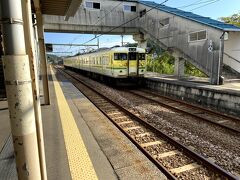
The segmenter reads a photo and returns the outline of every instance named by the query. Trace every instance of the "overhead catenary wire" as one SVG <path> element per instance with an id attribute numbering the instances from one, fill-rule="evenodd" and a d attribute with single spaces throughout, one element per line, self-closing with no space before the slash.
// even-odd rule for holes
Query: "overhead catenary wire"
<path id="1" fill-rule="evenodd" d="M 206 6 L 217 2 L 221 0 L 208 0 L 206 1 L 200 0 L 196 1 L 195 2 L 188 5 L 182 6 L 183 7 L 188 7 L 197 5 L 205 3 L 204 5 L 191 9 L 190 11 L 192 11 Z M 136 19 L 140 17 L 140 15 L 139 15 L 135 17 L 134 18 L 129 20 L 130 21 L 124 22 L 124 23 L 120 25 L 115 27 L 105 33 L 109 33 L 120 27 L 121 27 Z M 147 14 L 150 11 L 155 8 L 156 8 L 161 5 L 165 3 L 170 0 L 166 0 L 164 1 L 160 4 L 158 4 L 155 6 L 146 11 L 146 12 L 143 16 Z M 113 7 L 109 13 L 108 13 L 103 17 L 96 22 L 95 24 L 96 24 L 101 21 L 111 12 L 117 7 L 121 4 L 123 3 L 121 1 L 117 6 Z M 100 37 L 104 35 L 102 34 L 98 35 L 97 35 L 93 38 L 83 43 L 83 45 L 94 40 L 95 39 L 99 38 Z"/>
<path id="2" fill-rule="evenodd" d="M 177 7 L 175 8 L 184 8 L 195 4 L 196 3 L 203 1 L 204 0 L 198 0 L 190 4 Z"/>
<path id="3" fill-rule="evenodd" d="M 221 0 L 215 0 L 213 1 L 198 7 L 194 8 L 188 11 L 192 11 L 206 6 L 217 2 Z"/>
<path id="4" fill-rule="evenodd" d="M 122 1 L 115 6 L 102 17 L 95 22 L 92 26 L 96 25 L 100 22 L 102 22 L 102 20 L 112 12 L 125 1 Z M 75 37 L 71 43 L 70 42 L 70 46 L 71 48 L 71 44 L 79 38 L 80 37 Z"/>
<path id="5" fill-rule="evenodd" d="M 180 6 L 176 8 L 183 9 L 184 9 L 188 7 L 199 5 L 201 4 L 205 4 L 209 2 L 216 1 L 214 0 L 204 0 L 206 1 L 200 0 L 198 0 L 194 2 L 193 3 L 181 6 Z"/>
<path id="6" fill-rule="evenodd" d="M 107 16 L 120 5 L 125 1 L 123 1 L 121 2 L 115 6 L 106 14 L 95 23 L 92 25 L 97 25 L 100 21 L 101 23 L 103 19 Z"/>
<path id="7" fill-rule="evenodd" d="M 221 1 L 219 0 L 209 0 L 201 2 L 203 0 L 197 0 L 199 1 L 195 1 L 195 2 L 185 6 L 185 7 L 189 7 L 194 5 L 198 5 L 204 3 L 208 3 L 201 6 L 195 8 L 191 10 L 190 11 L 206 6 L 210 4 L 212 4 L 218 1 Z M 139 15 L 130 20 L 118 26 L 113 28 L 106 33 L 109 33 L 118 28 L 129 23 L 130 22 L 138 18 L 139 17 L 141 16 Z M 161 5 L 167 2 L 169 0 L 166 0 L 164 1 L 160 4 L 158 4 L 155 6 L 146 11 L 147 12 L 143 15 L 145 15 L 150 11 L 155 8 L 156 8 Z M 103 35 L 104 34 L 99 34 L 101 35 L 96 36 L 93 38 L 83 43 L 84 44 L 85 44 L 92 41 L 93 40 Z"/>
<path id="8" fill-rule="evenodd" d="M 140 15 L 137 15 L 137 16 L 125 22 L 120 25 L 115 27 L 105 33 L 107 34 L 113 31 L 118 28 L 123 26 L 131 22 L 140 17 Z M 144 16 L 149 12 L 154 9 L 157 8 L 157 7 L 162 5 L 168 1 L 170 0 L 164 0 L 162 3 L 158 4 L 155 6 L 146 11 L 146 13 L 142 16 Z M 85 44 L 92 41 L 97 38 L 105 34 L 101 34 L 99 35 L 98 35 L 95 37 L 83 43 L 84 44 Z"/>

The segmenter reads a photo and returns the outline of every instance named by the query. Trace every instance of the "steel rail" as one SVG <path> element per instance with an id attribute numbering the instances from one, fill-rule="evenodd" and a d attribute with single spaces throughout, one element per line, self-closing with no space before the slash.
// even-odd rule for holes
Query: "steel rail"
<path id="1" fill-rule="evenodd" d="M 163 172 L 167 177 L 168 178 L 172 180 L 177 180 L 177 178 L 170 173 L 164 166 L 157 161 L 156 160 L 154 157 L 143 148 L 141 147 L 139 143 L 136 142 L 134 138 L 121 128 L 106 112 L 96 105 L 96 103 L 91 99 L 88 96 L 85 92 L 81 91 L 89 100 L 90 101 L 108 118 L 124 135 L 139 149 L 140 149 L 141 152 Z M 108 101 L 109 99 L 104 96 L 98 92 L 91 88 L 90 89 L 93 91 L 104 99 Z M 73 77 L 69 74 L 65 72 L 61 72 L 64 74 L 65 73 L 73 78 L 77 81 L 80 81 L 74 77 Z M 118 109 L 118 105 L 112 101 L 110 100 Z M 80 82 L 82 83 L 89 88 L 88 86 L 89 85 L 84 84 L 86 83 L 82 81 Z M 77 86 L 73 84 L 76 88 L 80 90 Z M 128 113 L 127 113 L 128 115 L 130 114 Z M 132 116 L 132 114 L 129 115 Z M 133 117 L 134 119 L 136 118 L 134 117 Z M 61 69 L 60 71 L 62 71 Z"/>
<path id="2" fill-rule="evenodd" d="M 230 130 L 231 132 L 240 133 L 240 130 L 234 128 L 234 127 L 223 125 L 225 124 L 218 123 L 209 119 L 203 117 L 186 110 L 180 109 L 182 108 L 175 107 L 169 104 L 162 102 L 161 102 L 158 100 L 150 98 L 140 94 L 133 91 L 127 91 L 135 95 L 148 100 L 159 104 L 167 108 L 173 109 L 174 110 L 178 112 L 186 114 L 198 119 L 205 121 L 220 127 L 226 129 Z M 240 120 L 237 119 L 230 116 L 225 115 L 218 112 L 215 113 L 214 111 L 208 110 L 204 108 L 193 105 L 190 104 L 182 101 L 176 100 L 174 100 L 174 99 L 159 95 L 159 94 L 147 91 L 144 91 L 144 93 L 146 93 L 154 95 L 158 97 L 166 99 L 172 101 L 175 103 L 183 104 L 190 108 L 197 110 L 201 110 L 206 113 L 206 112 L 216 116 L 216 115 L 221 116 L 223 117 L 221 118 L 226 118 L 230 120 L 238 122 L 240 125 Z"/>
<path id="3" fill-rule="evenodd" d="M 60 72 L 68 76 L 70 76 L 69 80 L 72 79 L 82 84 L 101 97 L 112 104 L 114 106 L 121 110 L 129 116 L 147 128 L 154 132 L 159 136 L 167 141 L 176 147 L 189 156 L 197 162 L 204 165 L 220 175 L 232 180 L 237 180 L 237 177 L 236 177 L 222 168 L 218 166 L 202 156 L 191 150 L 191 149 L 179 142 L 178 142 L 168 135 L 158 129 L 149 123 L 145 121 L 141 118 L 135 115 L 127 109 L 118 104 L 107 97 L 102 93 L 99 92 L 85 82 L 78 78 L 74 76 L 70 73 L 63 70 L 56 69 L 60 71 Z M 149 159 L 161 170 L 163 171 L 166 176 L 170 179 L 178 179 L 170 172 L 153 157 L 138 143 L 113 120 L 101 109 L 98 107 L 94 101 L 88 98 L 101 112 L 105 115 L 117 126 L 119 130 L 125 134 Z M 80 90 L 74 83 L 73 85 Z M 86 96 L 87 96 L 83 91 L 82 93 Z"/>

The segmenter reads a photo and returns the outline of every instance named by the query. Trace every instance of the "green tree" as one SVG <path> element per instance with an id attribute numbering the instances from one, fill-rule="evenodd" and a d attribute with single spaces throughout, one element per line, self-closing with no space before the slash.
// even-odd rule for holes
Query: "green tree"
<path id="1" fill-rule="evenodd" d="M 149 49 L 151 49 L 150 53 L 147 58 L 146 69 L 147 71 L 160 73 L 161 74 L 173 74 L 174 72 L 174 62 L 175 60 L 173 56 L 167 51 L 165 51 L 152 41 L 148 41 L 148 45 Z M 188 62 L 186 60 L 185 65 L 185 74 L 186 76 L 190 76 L 207 77 L 207 75 L 206 75 L 194 66 Z M 155 57 L 153 57 L 153 53 Z"/>
<path id="2" fill-rule="evenodd" d="M 200 71 L 200 70 L 190 63 L 186 61 L 185 62 L 185 75 L 195 76 L 200 77 L 206 77 L 208 76 L 204 73 Z"/>
<path id="3" fill-rule="evenodd" d="M 219 19 L 224 22 L 230 24 L 237 25 L 235 26 L 240 26 L 240 12 L 238 13 L 231 15 L 233 16 L 225 17 L 220 17 Z"/>
<path id="4" fill-rule="evenodd" d="M 163 74 L 173 74 L 174 70 L 174 57 L 170 55 L 167 51 L 166 51 L 159 55 L 155 58 L 153 60 L 151 55 L 148 56 L 146 67 L 147 71 L 157 72 Z"/>

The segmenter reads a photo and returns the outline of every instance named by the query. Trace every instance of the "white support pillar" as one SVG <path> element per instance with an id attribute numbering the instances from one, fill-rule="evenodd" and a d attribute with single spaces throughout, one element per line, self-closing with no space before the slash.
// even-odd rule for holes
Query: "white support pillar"
<path id="1" fill-rule="evenodd" d="M 35 51 L 33 26 L 32 22 L 31 5 L 31 0 L 22 0 L 22 4 L 23 16 L 24 24 L 25 42 L 27 53 L 29 57 L 30 70 L 32 82 L 33 97 L 34 109 L 35 113 L 36 125 L 38 144 L 39 156 L 40 161 L 41 173 L 42 180 L 46 180 L 47 178 L 46 164 L 45 157 L 44 143 L 43 132 L 42 123 L 41 108 L 40 103 L 39 86 L 38 77 L 36 56 Z"/>
<path id="2" fill-rule="evenodd" d="M 2 6 L 3 33 L 5 56 L 3 56 L 4 70 L 6 89 L 11 125 L 11 129 L 13 141 L 18 179 L 39 180 L 41 179 L 38 148 L 36 130 L 35 117 L 33 101 L 33 94 L 32 89 L 28 55 L 26 54 L 23 25 L 21 5 L 21 0 L 1 0 Z"/>
<path id="3" fill-rule="evenodd" d="M 174 70 L 174 75 L 179 76 L 177 77 L 181 77 L 184 76 L 185 64 L 185 60 L 184 59 L 179 57 L 175 57 Z"/>
<path id="4" fill-rule="evenodd" d="M 147 47 L 147 43 L 146 36 L 144 34 L 140 33 L 138 34 L 134 34 L 133 37 L 134 41 L 137 41 L 138 43 L 138 47 L 146 49 Z"/>
<path id="5" fill-rule="evenodd" d="M 36 9 L 37 28 L 38 36 L 39 50 L 40 60 L 40 64 L 41 74 L 43 85 L 43 89 L 44 101 L 45 105 L 49 105 L 50 104 L 49 93 L 48 79 L 47 66 L 46 54 L 44 38 L 44 34 L 43 23 L 42 14 L 40 10 L 41 9 Z"/>
<path id="6" fill-rule="evenodd" d="M 138 42 L 138 47 L 141 48 L 146 49 L 147 47 L 147 40 L 143 40 Z"/>
<path id="7" fill-rule="evenodd" d="M 174 49 L 170 50 L 172 51 L 171 53 L 174 58 L 175 58 L 174 67 L 174 75 L 176 75 L 176 76 L 180 77 L 184 76 L 185 66 L 185 59 L 181 57 L 183 56 L 182 53 Z"/>

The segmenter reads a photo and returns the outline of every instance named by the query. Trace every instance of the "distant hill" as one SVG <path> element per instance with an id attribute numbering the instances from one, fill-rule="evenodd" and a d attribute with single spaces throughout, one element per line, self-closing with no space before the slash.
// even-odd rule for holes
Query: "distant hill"
<path id="1" fill-rule="evenodd" d="M 47 54 L 47 60 L 49 64 L 63 64 L 63 58 L 52 54 Z"/>

